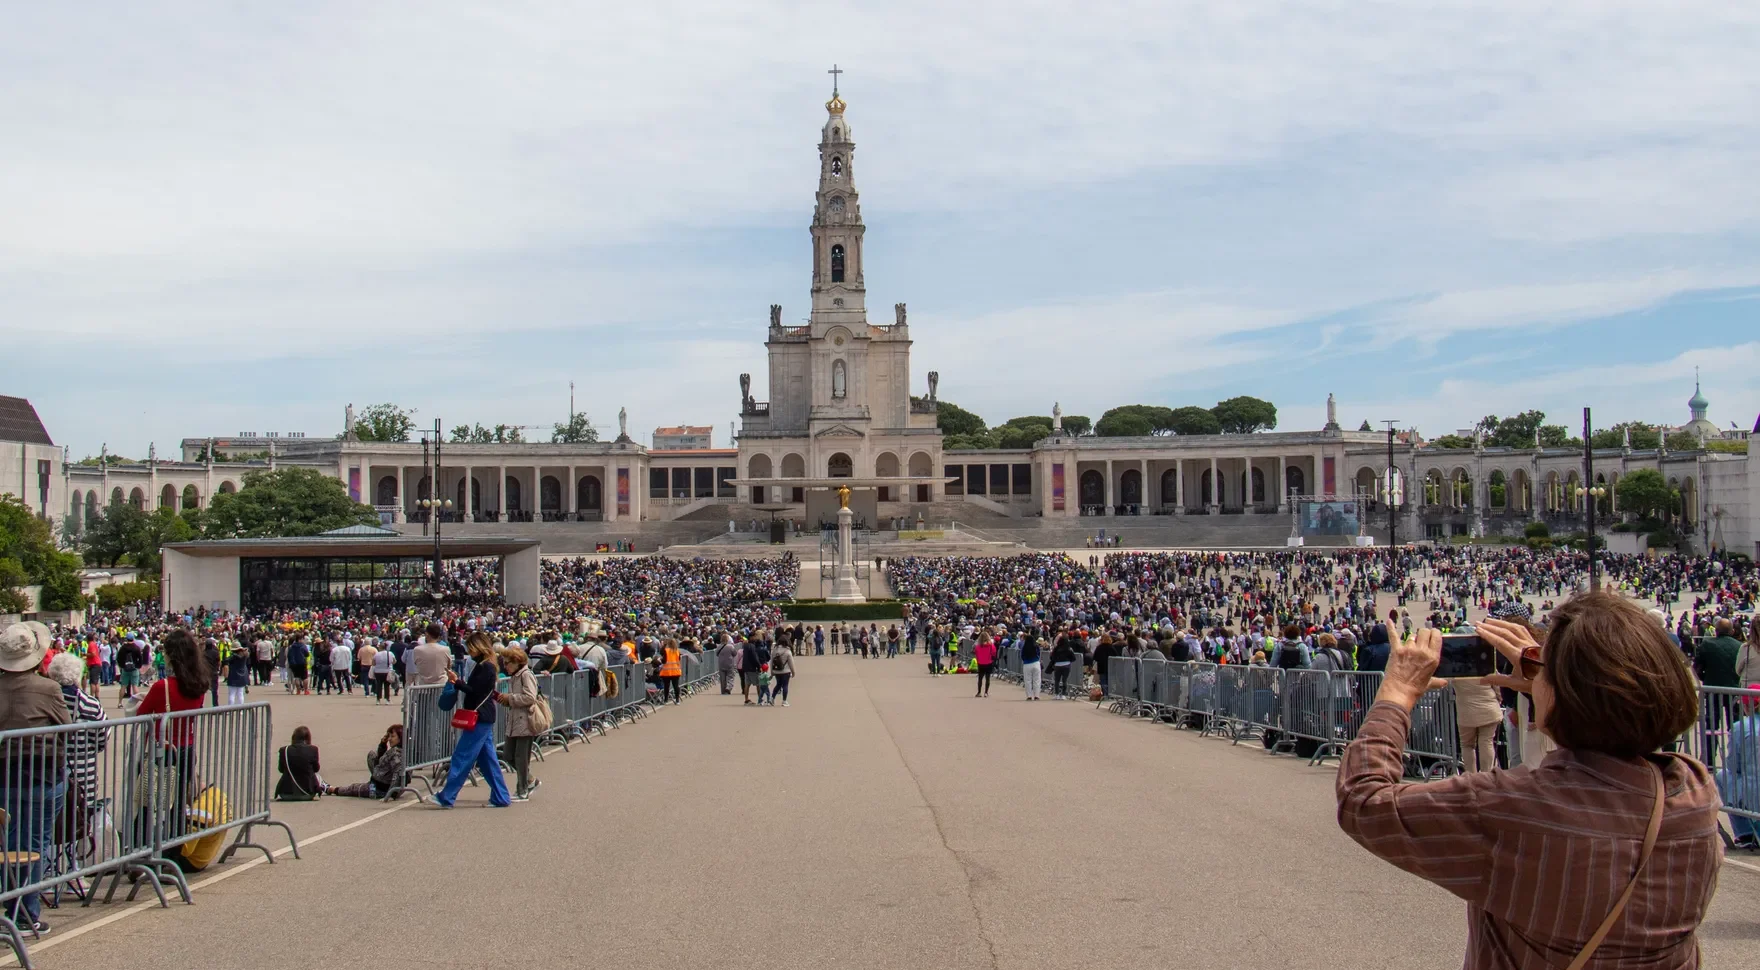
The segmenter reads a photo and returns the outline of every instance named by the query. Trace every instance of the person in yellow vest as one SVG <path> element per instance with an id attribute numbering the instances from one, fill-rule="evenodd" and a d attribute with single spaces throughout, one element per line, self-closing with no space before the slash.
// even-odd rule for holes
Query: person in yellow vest
<path id="1" fill-rule="evenodd" d="M 661 648 L 661 662 L 658 672 L 658 678 L 660 682 L 660 697 L 662 704 L 666 701 L 669 692 L 674 704 L 680 703 L 679 687 L 682 673 L 680 650 L 676 640 L 669 638 L 663 641 Z"/>

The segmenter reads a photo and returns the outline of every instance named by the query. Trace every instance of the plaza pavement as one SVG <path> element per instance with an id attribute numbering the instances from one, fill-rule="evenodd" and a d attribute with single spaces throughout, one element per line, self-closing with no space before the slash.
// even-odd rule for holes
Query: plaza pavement
<path id="1" fill-rule="evenodd" d="M 988 700 L 974 700 L 969 676 L 927 677 L 920 654 L 891 660 L 802 657 L 793 707 L 757 709 L 709 692 L 537 766 L 543 785 L 532 802 L 489 811 L 482 788 L 467 788 L 456 810 L 336 798 L 275 808 L 306 841 L 302 858 L 242 870 L 237 862 L 196 878 L 196 905 L 145 909 L 94 927 L 122 907 L 95 908 L 86 923 L 48 912 L 57 932 L 34 950 L 39 966 L 160 968 L 523 967 L 945 968 L 1210 967 L 1398 968 L 1458 965 L 1465 937 L 1462 903 L 1368 856 L 1336 828 L 1330 769 L 1065 702 L 1024 703 L 1017 688 L 999 683 Z M 392 717 L 363 698 L 291 698 L 272 688 L 277 736 L 304 722 L 314 729 L 332 782 L 363 778 L 362 754 Z M 1759 967 L 1760 873 L 1729 862 L 1703 934 L 1708 966 Z"/>

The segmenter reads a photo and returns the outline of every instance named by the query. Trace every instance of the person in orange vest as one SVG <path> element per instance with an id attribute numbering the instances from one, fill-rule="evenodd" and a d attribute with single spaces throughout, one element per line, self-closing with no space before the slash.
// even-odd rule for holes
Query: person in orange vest
<path id="1" fill-rule="evenodd" d="M 660 684 L 660 697 L 662 704 L 666 701 L 669 691 L 674 704 L 680 703 L 680 683 L 682 672 L 680 650 L 676 640 L 669 638 L 663 641 L 661 649 L 661 662 L 658 673 Z"/>

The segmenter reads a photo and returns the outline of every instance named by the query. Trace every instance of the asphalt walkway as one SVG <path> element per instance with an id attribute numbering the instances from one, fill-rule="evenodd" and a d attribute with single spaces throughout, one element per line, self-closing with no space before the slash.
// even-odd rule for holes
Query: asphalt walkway
<path id="1" fill-rule="evenodd" d="M 973 699 L 970 676 L 927 677 L 920 655 L 880 661 L 803 657 L 791 708 L 753 708 L 717 694 L 702 694 L 537 767 L 544 784 L 531 803 L 486 809 L 484 788 L 467 788 L 455 810 L 339 799 L 276 808 L 308 841 L 303 860 L 216 869 L 187 908 L 108 909 L 102 925 L 69 923 L 35 950 L 39 967 L 256 968 L 599 966 L 677 970 L 681 967 L 1040 968 L 1146 966 L 1351 968 L 1457 966 L 1465 935 L 1460 902 L 1367 856 L 1335 827 L 1331 770 L 1065 702 L 1024 703 L 1017 688 L 999 684 L 989 699 Z M 287 698 L 275 689 L 277 735 L 304 721 L 316 730 L 330 781 L 356 780 L 365 746 L 391 717 L 362 698 Z M 1708 966 L 1760 966 L 1760 873 L 1728 865 L 1704 935 Z"/>

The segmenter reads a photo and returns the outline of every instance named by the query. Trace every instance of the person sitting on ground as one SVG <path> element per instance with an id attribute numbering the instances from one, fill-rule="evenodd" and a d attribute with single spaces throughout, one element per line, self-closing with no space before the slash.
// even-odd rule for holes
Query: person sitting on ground
<path id="1" fill-rule="evenodd" d="M 336 796 L 384 799 L 403 786 L 405 780 L 403 748 L 404 731 L 402 723 L 393 723 L 387 729 L 374 752 L 368 756 L 370 781 L 340 786 L 327 786 L 323 793 Z"/>
<path id="2" fill-rule="evenodd" d="M 324 786 L 320 776 L 319 749 L 313 744 L 311 730 L 302 724 L 293 731 L 290 745 L 281 748 L 278 754 L 278 767 L 280 775 L 273 795 L 278 801 L 310 801 L 323 793 Z"/>
<path id="3" fill-rule="evenodd" d="M 1370 852 L 1465 899 L 1469 904 L 1466 968 L 1581 966 L 1599 952 L 1598 967 L 1688 968 L 1698 966 L 1696 932 L 1715 890 L 1721 859 L 1716 784 L 1704 764 L 1663 750 L 1697 721 L 1696 687 L 1679 651 L 1643 609 L 1614 593 L 1601 591 L 1578 596 L 1555 611 L 1542 644 L 1520 624 L 1488 618 L 1475 631 L 1517 668 L 1507 680 L 1532 695 L 1539 725 L 1560 747 L 1540 765 L 1516 771 L 1480 771 L 1426 783 L 1403 783 L 1404 751 L 1414 706 L 1427 690 L 1447 684 L 1432 677 L 1441 657 L 1441 631 L 1421 629 L 1411 641 L 1397 635 L 1377 699 L 1342 757 L 1335 787 L 1340 828 Z"/>

